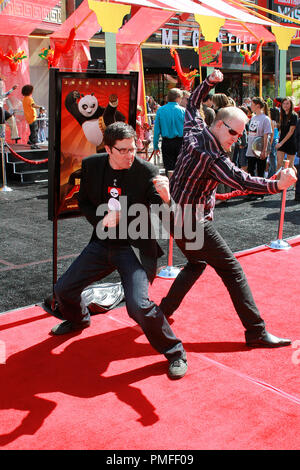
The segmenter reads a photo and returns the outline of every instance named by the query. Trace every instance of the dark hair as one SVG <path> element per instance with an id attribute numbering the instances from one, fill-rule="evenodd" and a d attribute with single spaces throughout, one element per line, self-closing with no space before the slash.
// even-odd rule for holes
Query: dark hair
<path id="1" fill-rule="evenodd" d="M 209 100 L 212 100 L 213 95 L 214 94 L 210 93 L 205 97 L 203 98 L 202 102 L 205 103 Z"/>
<path id="2" fill-rule="evenodd" d="M 241 109 L 246 115 L 248 118 L 248 108 L 247 107 L 242 105 L 242 106 L 239 107 L 239 109 Z"/>
<path id="3" fill-rule="evenodd" d="M 253 97 L 251 100 L 254 104 L 259 105 L 260 108 L 264 110 L 264 114 L 269 117 L 269 109 L 268 105 L 262 98 L 258 97 Z"/>
<path id="4" fill-rule="evenodd" d="M 262 98 L 258 97 L 254 97 L 250 100 L 255 103 L 255 104 L 260 106 L 260 108 L 263 108 L 265 103 L 265 102 Z"/>
<path id="5" fill-rule="evenodd" d="M 215 112 L 216 112 L 220 109 L 225 107 L 232 106 L 232 104 L 229 99 L 227 95 L 223 93 L 216 93 L 218 94 L 214 94 L 212 99 L 214 106 Z"/>
<path id="6" fill-rule="evenodd" d="M 104 135 L 104 144 L 110 147 L 113 147 L 116 142 L 116 141 L 121 140 L 133 138 L 135 139 L 136 137 L 136 133 L 132 126 L 128 124 L 121 121 L 119 121 L 109 125 L 105 130 Z"/>
<path id="7" fill-rule="evenodd" d="M 280 114 L 279 110 L 275 107 L 270 109 L 270 116 L 271 120 L 277 122 L 275 123 L 279 123 L 280 119 Z"/>
<path id="8" fill-rule="evenodd" d="M 30 96 L 32 94 L 33 90 L 33 86 L 30 84 L 28 84 L 23 86 L 21 92 L 23 96 Z"/>
<path id="9" fill-rule="evenodd" d="M 288 122 L 294 110 L 294 104 L 292 99 L 290 98 L 292 97 L 284 97 L 286 98 L 282 98 L 281 104 L 280 115 L 280 123 L 281 125 L 284 121 L 287 122 Z M 288 114 L 284 111 L 282 106 L 284 101 L 289 101 L 291 105 Z"/>

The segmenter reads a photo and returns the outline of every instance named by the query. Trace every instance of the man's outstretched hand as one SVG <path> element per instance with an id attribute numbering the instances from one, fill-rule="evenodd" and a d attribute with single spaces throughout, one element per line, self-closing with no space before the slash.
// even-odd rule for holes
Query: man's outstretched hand
<path id="1" fill-rule="evenodd" d="M 209 81 L 212 82 L 216 83 L 218 82 L 222 82 L 224 77 L 221 71 L 217 69 L 214 69 L 212 73 L 209 76 Z"/>
<path id="2" fill-rule="evenodd" d="M 280 190 L 282 190 L 286 189 L 292 185 L 297 181 L 296 171 L 292 168 L 285 168 L 287 169 L 283 169 L 280 173 L 280 178 L 277 182 L 279 191 Z"/>

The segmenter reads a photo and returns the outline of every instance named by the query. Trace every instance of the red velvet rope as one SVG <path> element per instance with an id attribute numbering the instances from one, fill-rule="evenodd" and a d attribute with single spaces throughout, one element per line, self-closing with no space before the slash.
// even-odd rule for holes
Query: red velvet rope
<path id="1" fill-rule="evenodd" d="M 258 194 L 251 191 L 245 191 L 238 190 L 228 193 L 220 194 L 216 194 L 216 199 L 221 200 L 226 200 L 234 197 L 245 196 L 251 194 Z M 273 180 L 277 178 L 278 174 L 278 172 L 277 172 L 270 178 L 267 179 Z"/>
<path id="2" fill-rule="evenodd" d="M 249 191 L 245 191 L 237 190 L 229 193 L 220 194 L 216 194 L 215 198 L 219 200 L 226 200 L 234 197 L 243 196 L 251 194 L 253 194 L 253 192 Z"/>
<path id="3" fill-rule="evenodd" d="M 25 158 L 16 153 L 8 144 L 6 144 L 11 154 L 15 157 L 27 163 L 31 164 L 36 165 L 48 162 L 48 158 L 43 160 L 35 161 L 28 159 Z"/>

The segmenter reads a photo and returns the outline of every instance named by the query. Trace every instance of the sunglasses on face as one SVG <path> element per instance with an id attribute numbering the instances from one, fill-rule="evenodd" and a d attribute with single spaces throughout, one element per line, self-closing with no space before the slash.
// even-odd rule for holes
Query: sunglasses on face
<path id="1" fill-rule="evenodd" d="M 228 130 L 229 134 L 233 136 L 242 137 L 242 134 L 239 133 L 233 129 L 227 124 L 223 121 L 222 121 L 225 126 Z"/>

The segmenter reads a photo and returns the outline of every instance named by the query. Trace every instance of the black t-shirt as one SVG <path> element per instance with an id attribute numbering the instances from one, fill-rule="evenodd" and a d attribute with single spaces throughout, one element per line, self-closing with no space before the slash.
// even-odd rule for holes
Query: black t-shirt
<path id="1" fill-rule="evenodd" d="M 103 207 L 103 211 L 105 211 L 105 214 L 112 210 L 117 211 L 121 210 L 120 196 L 127 196 L 124 192 L 124 178 L 128 171 L 127 169 L 123 170 L 114 170 L 108 163 L 104 171 L 103 183 L 103 191 L 102 198 L 104 206 Z M 126 244 L 128 243 L 126 233 L 121 233 L 120 235 L 119 225 L 116 227 L 107 227 L 103 228 L 103 232 L 108 233 L 106 240 L 113 243 Z"/>
<path id="2" fill-rule="evenodd" d="M 296 126 L 298 118 L 296 113 L 294 112 L 293 111 L 289 119 L 286 115 L 280 126 L 280 140 L 281 140 L 286 136 L 289 131 L 291 126 Z M 290 139 L 294 139 L 294 135 L 292 135 Z"/>

